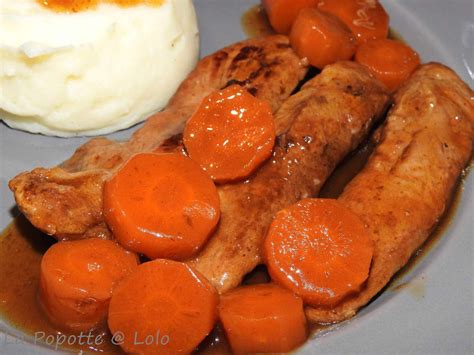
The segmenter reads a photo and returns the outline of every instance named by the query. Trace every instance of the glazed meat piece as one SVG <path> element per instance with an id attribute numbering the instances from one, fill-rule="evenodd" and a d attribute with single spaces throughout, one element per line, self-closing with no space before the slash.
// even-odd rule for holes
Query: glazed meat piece
<path id="1" fill-rule="evenodd" d="M 204 97 L 215 91 L 233 84 L 238 84 L 246 88 L 251 94 L 270 103 L 274 112 L 278 109 L 284 100 L 288 97 L 303 78 L 307 71 L 307 67 L 296 55 L 290 47 L 288 37 L 277 35 L 243 41 L 230 46 L 202 59 L 178 89 L 165 110 L 149 118 L 145 123 L 144 127 L 135 132 L 129 141 L 121 144 L 102 138 L 93 139 L 88 143 L 78 149 L 72 157 L 61 165 L 63 169 L 72 172 L 94 169 L 110 169 L 116 167 L 134 153 L 152 150 L 158 147 L 165 139 L 182 131 L 187 120 L 197 107 Z"/>
<path id="2" fill-rule="evenodd" d="M 195 69 L 182 84 L 165 110 L 148 119 L 144 126 L 136 132 L 129 141 L 122 143 L 115 142 L 102 138 L 93 139 L 78 149 L 74 155 L 59 167 L 50 169 L 39 168 L 19 175 L 10 181 L 9 187 L 14 193 L 19 208 L 38 229 L 59 239 L 75 239 L 98 235 L 106 237 L 109 232 L 102 217 L 102 188 L 104 181 L 132 155 L 136 153 L 155 149 L 167 138 L 181 131 L 185 123 L 202 99 L 211 92 L 232 84 L 240 84 L 257 97 L 268 101 L 275 112 L 283 101 L 289 96 L 306 74 L 307 68 L 294 53 L 290 47 L 288 38 L 284 36 L 270 36 L 263 38 L 246 40 L 223 49 L 201 60 Z"/>
<path id="3" fill-rule="evenodd" d="M 72 173 L 56 167 L 51 169 L 37 168 L 30 172 L 22 173 L 9 182 L 9 187 L 14 193 L 19 209 L 29 220 L 33 225 L 42 231 L 59 239 L 69 239 L 94 237 L 109 238 L 110 232 L 103 221 L 102 212 L 102 186 L 109 173 L 104 170 L 94 170 Z"/>
<path id="4" fill-rule="evenodd" d="M 471 157 L 474 135 L 474 94 L 453 71 L 439 64 L 427 64 L 418 69 L 411 78 L 397 93 L 394 106 L 390 112 L 379 143 L 365 167 L 344 190 L 339 200 L 362 219 L 372 236 L 375 248 L 371 269 L 367 283 L 360 293 L 344 301 L 333 310 L 307 308 L 307 317 L 314 322 L 336 322 L 353 316 L 358 309 L 370 301 L 408 261 L 428 237 L 445 211 L 461 173 Z"/>
<path id="5" fill-rule="evenodd" d="M 189 262 L 209 279 L 218 290 L 222 292 L 237 286 L 245 275 L 262 261 L 260 249 L 268 227 L 277 211 L 303 198 L 316 195 L 327 178 L 339 162 L 365 138 L 370 127 L 385 111 L 389 98 L 387 91 L 361 65 L 351 62 L 342 62 L 326 67 L 322 73 L 305 84 L 299 92 L 288 99 L 278 111 L 275 117 L 278 131 L 282 133 L 278 138 L 273 157 L 247 181 L 241 183 L 224 185 L 218 188 L 221 204 L 221 219 L 217 230 L 198 256 Z"/>

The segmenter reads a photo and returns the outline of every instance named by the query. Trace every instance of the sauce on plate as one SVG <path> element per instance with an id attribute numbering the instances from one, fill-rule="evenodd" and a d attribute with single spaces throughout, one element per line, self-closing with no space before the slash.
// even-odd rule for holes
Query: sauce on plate
<path id="1" fill-rule="evenodd" d="M 0 314 L 13 326 L 35 339 L 41 340 L 51 339 L 46 343 L 54 348 L 61 335 L 75 335 L 60 331 L 47 320 L 37 299 L 40 274 L 40 265 L 42 256 L 55 240 L 34 228 L 24 216 L 20 214 L 3 232 L 0 238 L 0 284 Z M 121 354 L 121 349 L 110 342 L 110 335 L 106 330 L 92 331 L 89 342 L 84 339 L 79 345 L 79 340 L 74 341 L 74 345 L 60 347 L 75 350 L 82 350 L 88 352 L 101 352 L 109 354 Z M 100 340 L 96 340 L 98 336 L 101 336 Z M 44 331 L 44 336 L 39 335 Z"/>
<path id="2" fill-rule="evenodd" d="M 271 27 L 270 22 L 262 5 L 256 5 L 251 7 L 246 11 L 244 13 L 241 18 L 241 25 L 244 32 L 249 38 L 251 38 L 274 34 L 275 33 Z"/>

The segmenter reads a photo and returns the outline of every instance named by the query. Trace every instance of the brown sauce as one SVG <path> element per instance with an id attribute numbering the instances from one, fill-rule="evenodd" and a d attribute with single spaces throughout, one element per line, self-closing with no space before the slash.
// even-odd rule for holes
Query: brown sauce
<path id="1" fill-rule="evenodd" d="M 374 148 L 374 144 L 370 140 L 364 144 L 356 151 L 345 159 L 333 172 L 328 180 L 323 186 L 319 194 L 319 197 L 324 198 L 337 198 L 343 191 L 345 187 L 357 174 L 365 165 Z"/>
<path id="2" fill-rule="evenodd" d="M 249 38 L 253 38 L 268 35 L 274 34 L 275 33 L 271 27 L 269 20 L 264 9 L 261 5 L 255 5 L 245 11 L 241 18 L 241 25 L 244 32 Z"/>
<path id="3" fill-rule="evenodd" d="M 122 7 L 128 7 L 140 5 L 156 6 L 160 6 L 163 2 L 163 0 L 35 0 L 42 6 L 53 11 L 60 12 L 72 12 L 72 13 L 94 9 L 101 3 L 113 4 Z"/>
<path id="4" fill-rule="evenodd" d="M 48 248 L 53 244 L 54 240 L 35 229 L 23 216 L 19 216 L 13 222 L 2 234 L 0 238 L 0 303 L 0 313 L 12 326 L 34 338 L 36 332 L 44 332 L 45 336 L 50 335 L 57 337 L 63 333 L 50 324 L 44 316 L 37 300 L 37 295 L 41 257 Z M 343 162 L 334 172 L 321 191 L 320 197 L 337 198 L 346 185 L 361 169 L 365 164 L 374 146 L 369 142 L 360 148 Z M 396 280 L 410 271 L 434 246 L 449 225 L 455 213 L 462 188 L 462 181 L 453 198 L 451 206 L 432 235 L 411 260 L 396 276 L 389 287 L 393 289 L 403 289 L 405 284 L 397 285 Z M 196 352 L 200 354 L 229 354 L 230 350 L 222 328 L 218 325 L 214 331 L 205 339 Z M 62 347 L 87 352 L 99 352 L 107 354 L 119 354 L 123 353 L 119 347 L 112 344 L 110 334 L 105 330 L 92 332 L 93 336 L 101 335 L 103 340 L 101 344 L 96 343 L 80 345 L 76 342 L 73 346 Z M 270 279 L 264 266 L 258 266 L 253 272 L 246 276 L 243 283 L 248 284 L 267 283 Z M 328 327 L 324 325 L 316 325 L 311 328 L 312 339 L 320 332 L 327 331 Z"/>
<path id="5" fill-rule="evenodd" d="M 402 36 L 396 31 L 392 28 L 389 28 L 388 38 L 391 39 L 406 43 Z"/>
<path id="6" fill-rule="evenodd" d="M 70 336 L 72 346 L 60 346 L 64 348 L 74 350 L 82 350 L 86 352 L 100 352 L 108 354 L 121 354 L 121 349 L 110 342 L 110 335 L 106 330 L 92 331 L 88 340 L 84 337 L 73 341 L 73 334 L 62 332 L 52 325 L 44 315 L 37 299 L 37 293 L 39 282 L 39 270 L 42 256 L 54 242 L 52 238 L 42 233 L 32 226 L 24 216 L 18 216 L 2 234 L 0 238 L 0 314 L 14 327 L 32 337 L 38 339 L 37 344 L 45 344 L 55 347 L 56 342 L 60 342 L 60 335 Z M 41 340 L 46 340 L 49 335 L 48 342 Z M 88 332 L 83 334 L 89 336 Z"/>

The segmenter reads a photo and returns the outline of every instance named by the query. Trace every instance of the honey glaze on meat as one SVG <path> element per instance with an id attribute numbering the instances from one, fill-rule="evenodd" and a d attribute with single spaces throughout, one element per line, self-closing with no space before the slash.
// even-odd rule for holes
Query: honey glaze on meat
<path id="1" fill-rule="evenodd" d="M 361 65 L 351 62 L 340 62 L 327 66 L 318 76 L 304 84 L 300 91 L 285 101 L 275 115 L 275 122 L 278 138 L 273 157 L 256 172 L 249 180 L 242 183 L 222 185 L 218 189 L 221 205 L 221 219 L 218 228 L 204 248 L 190 263 L 207 278 L 221 293 L 238 286 L 245 274 L 249 272 L 258 264 L 262 262 L 260 251 L 268 226 L 277 212 L 303 198 L 317 195 L 323 184 L 339 162 L 365 139 L 371 126 L 382 116 L 389 100 L 389 95 L 381 85 Z"/>
<path id="2" fill-rule="evenodd" d="M 116 142 L 103 138 L 93 139 L 77 149 L 73 156 L 58 167 L 50 168 L 38 168 L 31 171 L 22 173 L 10 181 L 9 186 L 14 193 L 18 207 L 34 226 L 57 239 L 77 239 L 100 235 L 105 237 L 109 235 L 102 213 L 102 190 L 104 182 L 130 157 L 136 153 L 153 151 L 167 138 L 182 131 L 185 123 L 203 99 L 212 92 L 236 83 L 242 86 L 259 99 L 266 100 L 274 112 L 293 91 L 307 72 L 307 67 L 292 50 L 287 37 L 277 35 L 258 39 L 252 39 L 239 42 L 222 49 L 202 59 L 194 70 L 181 85 L 165 110 L 149 118 L 141 129 L 137 130 L 127 142 Z"/>
<path id="3" fill-rule="evenodd" d="M 396 93 L 395 104 L 391 110 L 381 133 L 380 140 L 364 169 L 347 185 L 338 200 L 361 218 L 374 242 L 374 256 L 366 285 L 356 294 L 344 300 L 333 309 L 307 307 L 307 318 L 314 322 L 337 322 L 353 316 L 359 308 L 368 303 L 408 261 L 429 236 L 446 209 L 458 180 L 471 158 L 474 139 L 474 93 L 452 70 L 440 64 L 430 63 L 421 66 Z"/>

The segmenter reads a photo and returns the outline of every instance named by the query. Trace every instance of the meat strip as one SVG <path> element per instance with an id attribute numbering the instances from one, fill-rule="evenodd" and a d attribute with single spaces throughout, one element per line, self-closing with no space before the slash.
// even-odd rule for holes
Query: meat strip
<path id="1" fill-rule="evenodd" d="M 275 112 L 283 101 L 289 96 L 306 74 L 307 68 L 292 50 L 287 37 L 277 35 L 263 38 L 246 40 L 223 49 L 201 60 L 195 69 L 181 85 L 165 110 L 148 119 L 144 126 L 133 134 L 130 140 L 122 143 L 114 142 L 104 138 L 93 139 L 78 149 L 72 157 L 61 165 L 52 169 L 38 168 L 30 172 L 22 173 L 10 181 L 9 186 L 14 193 L 18 207 L 34 226 L 46 233 L 60 239 L 73 239 L 99 236 L 108 238 L 109 232 L 104 222 L 102 212 L 102 188 L 105 180 L 135 153 L 153 150 L 169 137 L 181 131 L 186 121 L 204 97 L 213 91 L 234 84 L 241 85 L 258 98 L 268 101 Z"/>
<path id="2" fill-rule="evenodd" d="M 288 99 L 277 112 L 276 119 L 278 130 L 284 133 L 279 136 L 273 157 L 247 181 L 241 183 L 224 185 L 218 188 L 221 205 L 221 219 L 217 230 L 200 254 L 189 262 L 209 279 L 221 293 L 239 285 L 243 277 L 261 262 L 261 246 L 267 230 L 276 212 L 303 198 L 316 195 L 327 178 L 339 162 L 365 139 L 372 124 L 385 113 L 389 98 L 388 91 L 361 66 L 353 62 L 341 62 L 327 67 L 317 76 L 305 84 L 299 92 Z"/>
<path id="3" fill-rule="evenodd" d="M 375 246 L 374 255 L 368 280 L 361 292 L 344 301 L 334 309 L 307 308 L 306 313 L 311 322 L 336 322 L 352 317 L 358 309 L 368 303 L 390 280 L 397 271 L 403 267 L 429 236 L 446 210 L 457 182 L 464 168 L 471 158 L 474 135 L 474 93 L 451 69 L 439 64 L 428 64 L 422 66 L 398 92 L 377 146 L 364 169 L 346 187 L 339 200 L 360 217 L 367 227 Z"/>

